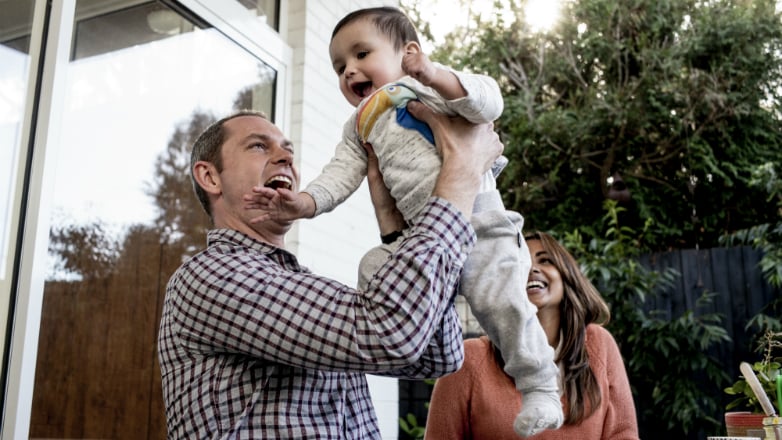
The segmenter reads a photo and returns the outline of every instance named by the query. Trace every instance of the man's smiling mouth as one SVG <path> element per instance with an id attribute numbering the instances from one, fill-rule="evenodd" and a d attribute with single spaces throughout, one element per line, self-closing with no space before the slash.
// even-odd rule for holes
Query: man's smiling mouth
<path id="1" fill-rule="evenodd" d="M 265 182 L 264 186 L 269 188 L 276 189 L 283 188 L 289 190 L 292 188 L 292 180 L 286 176 L 278 175 L 279 176 L 274 176 Z"/>

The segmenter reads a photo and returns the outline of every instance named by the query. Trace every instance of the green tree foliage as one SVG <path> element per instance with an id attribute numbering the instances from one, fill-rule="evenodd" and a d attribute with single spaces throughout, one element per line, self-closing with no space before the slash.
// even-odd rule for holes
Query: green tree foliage
<path id="1" fill-rule="evenodd" d="M 729 339 L 718 313 L 694 313 L 709 302 L 714 294 L 704 294 L 696 303 L 696 311 L 690 310 L 677 317 L 669 317 L 650 306 L 652 298 L 680 275 L 672 269 L 659 272 L 651 271 L 639 263 L 638 231 L 619 225 L 619 218 L 624 208 L 618 207 L 614 201 L 605 201 L 605 219 L 606 231 L 603 237 L 586 239 L 577 231 L 566 233 L 561 240 L 579 261 L 585 274 L 592 280 L 611 307 L 611 320 L 608 327 L 619 343 L 635 398 L 641 438 L 654 438 L 665 435 L 670 438 L 689 438 L 702 433 L 717 432 L 721 424 L 717 417 L 721 413 L 720 396 L 712 391 L 729 380 L 717 358 L 709 355 L 709 350 Z"/>
<path id="2" fill-rule="evenodd" d="M 592 236 L 599 235 L 603 200 L 612 198 L 623 203 L 622 223 L 646 232 L 639 244 L 649 250 L 715 246 L 720 235 L 770 221 L 774 215 L 763 191 L 751 185 L 751 170 L 764 163 L 782 161 L 781 72 L 782 21 L 773 0 L 580 0 L 563 3 L 562 17 L 556 28 L 546 33 L 534 33 L 524 22 L 523 1 L 513 2 L 517 17 L 511 24 L 500 15 L 469 30 L 456 31 L 432 57 L 455 67 L 486 73 L 499 80 L 505 97 L 505 110 L 498 124 L 511 162 L 498 181 L 509 208 L 523 212 L 530 228 L 561 231 L 578 229 Z M 612 193 L 611 179 L 621 179 L 628 189 Z"/>

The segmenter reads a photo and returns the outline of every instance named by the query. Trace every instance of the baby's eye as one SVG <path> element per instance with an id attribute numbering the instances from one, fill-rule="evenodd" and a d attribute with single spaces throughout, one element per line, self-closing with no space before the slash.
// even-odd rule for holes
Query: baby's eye
<path id="1" fill-rule="evenodd" d="M 335 70 L 338 75 L 338 76 L 344 73 L 345 69 L 345 66 L 337 66 L 335 69 Z"/>
<path id="2" fill-rule="evenodd" d="M 358 59 L 362 59 L 366 57 L 369 53 L 368 51 L 362 51 L 358 53 L 357 56 Z"/>

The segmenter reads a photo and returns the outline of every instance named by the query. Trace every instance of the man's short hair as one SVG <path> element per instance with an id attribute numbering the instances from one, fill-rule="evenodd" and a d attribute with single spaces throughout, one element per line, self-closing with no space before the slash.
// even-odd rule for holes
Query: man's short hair
<path id="1" fill-rule="evenodd" d="M 219 173 L 222 171 L 222 164 L 221 151 L 226 135 L 224 127 L 225 122 L 234 118 L 244 116 L 256 116 L 269 120 L 265 113 L 252 110 L 240 110 L 221 119 L 213 123 L 209 126 L 198 136 L 193 145 L 190 162 L 191 179 L 195 193 L 199 201 L 211 220 L 213 221 L 211 205 L 207 193 L 198 183 L 195 178 L 193 167 L 199 161 L 205 161 L 213 164 Z"/>

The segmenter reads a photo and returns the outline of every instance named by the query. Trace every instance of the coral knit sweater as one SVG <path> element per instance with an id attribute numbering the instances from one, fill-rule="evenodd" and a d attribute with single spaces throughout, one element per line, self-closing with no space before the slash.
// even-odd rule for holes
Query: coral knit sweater
<path id="1" fill-rule="evenodd" d="M 433 390 L 426 426 L 425 440 L 451 440 L 464 439 L 487 440 L 520 440 L 513 430 L 513 422 L 521 407 L 521 399 L 511 378 L 505 374 L 495 361 L 490 343 L 486 337 L 465 340 L 465 361 L 463 367 L 455 373 L 438 379 Z M 598 410 L 578 425 L 565 425 L 557 430 L 547 430 L 527 440 L 639 440 L 634 403 L 624 365 L 617 345 L 611 334 L 601 326 L 591 324 L 587 327 L 586 344 L 591 366 L 602 393 L 602 403 Z"/>

